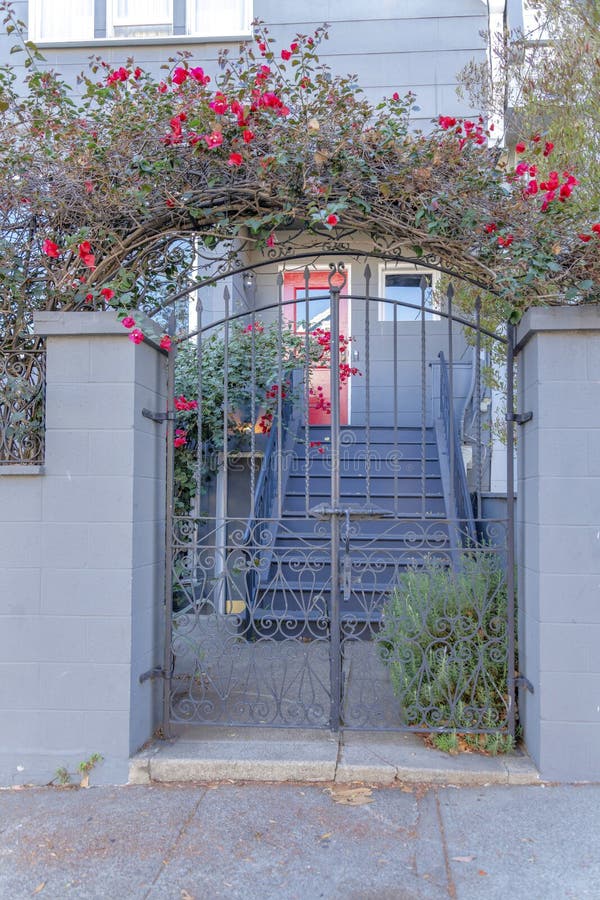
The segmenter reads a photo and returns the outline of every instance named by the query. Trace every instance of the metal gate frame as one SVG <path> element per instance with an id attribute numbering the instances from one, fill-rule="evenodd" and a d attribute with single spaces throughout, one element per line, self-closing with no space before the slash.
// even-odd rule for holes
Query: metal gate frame
<path id="1" fill-rule="evenodd" d="M 346 282 L 345 266 L 342 262 L 330 267 L 331 353 L 330 380 L 331 410 L 331 463 L 329 503 L 310 509 L 311 515 L 328 523 L 331 543 L 331 585 L 329 615 L 329 660 L 330 702 L 327 726 L 333 731 L 352 726 L 344 720 L 342 709 L 344 704 L 342 625 L 340 614 L 341 597 L 350 589 L 349 537 L 352 520 L 382 519 L 382 510 L 370 506 L 370 467 L 368 451 L 366 457 L 367 505 L 359 509 L 342 504 L 340 486 L 340 437 L 339 297 Z M 447 291 L 447 309 L 443 311 L 426 307 L 424 287 L 422 283 L 420 313 L 422 378 L 421 391 L 422 414 L 421 473 L 423 492 L 426 478 L 424 409 L 425 405 L 425 376 L 426 314 L 432 312 L 447 320 L 449 396 L 453 396 L 454 359 L 453 354 L 453 325 L 458 324 L 471 328 L 475 335 L 476 382 L 480 390 L 480 357 L 483 337 L 505 344 L 507 352 L 506 382 L 507 394 L 506 438 L 509 449 L 514 445 L 514 424 L 523 418 L 514 414 L 513 356 L 514 352 L 514 327 L 508 324 L 505 336 L 494 334 L 481 327 L 479 301 L 475 310 L 475 323 L 453 314 L 453 287 Z M 173 613 L 174 495 L 175 370 L 175 351 L 170 355 L 168 371 L 167 444 L 167 508 L 165 578 L 165 633 L 163 721 L 166 734 L 175 722 L 171 708 L 174 670 Z M 516 722 L 515 695 L 515 643 L 514 460 L 512 452 L 507 452 L 506 584 L 507 602 L 507 717 L 502 729 L 475 729 L 479 732 L 503 730 L 514 737 Z M 365 301 L 366 392 L 367 412 L 366 417 L 367 447 L 369 427 L 370 365 L 369 311 L 372 303 L 385 299 L 370 296 L 370 271 L 368 265 L 365 271 L 367 289 L 364 296 L 349 295 L 349 300 Z M 456 433 L 454 406 L 450 401 L 448 409 L 450 490 L 453 495 L 456 489 L 455 477 L 457 446 L 451 436 Z M 240 315 L 230 314 L 228 292 L 225 288 L 225 316 L 221 321 L 225 328 Z M 280 280 L 277 306 L 279 326 L 281 331 L 283 303 Z M 418 727 L 392 730 L 445 731 L 447 727 Z M 481 443 L 480 402 L 477 402 L 477 437 Z M 257 725 L 257 722 L 218 722 L 213 724 Z M 227 378 L 224 379 L 225 422 L 227 415 Z M 282 399 L 280 393 L 278 400 L 279 426 L 281 430 Z M 480 490 L 477 495 L 477 512 L 481 518 Z M 198 459 L 200 464 L 203 442 L 198 441 Z M 198 406 L 202 405 L 201 376 Z M 227 430 L 225 426 L 225 453 L 227 453 Z M 307 727 L 307 721 L 297 722 L 299 727 Z M 397 418 L 397 396 L 394 413 Z M 198 333 L 201 339 L 202 329 L 199 325 Z M 261 313 L 269 307 L 255 311 Z"/>

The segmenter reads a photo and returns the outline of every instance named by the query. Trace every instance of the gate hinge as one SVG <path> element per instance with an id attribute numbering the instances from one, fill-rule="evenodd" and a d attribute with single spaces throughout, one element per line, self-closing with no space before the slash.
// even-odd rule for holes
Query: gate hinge
<path id="1" fill-rule="evenodd" d="M 142 408 L 142 415 L 147 418 L 155 422 L 160 423 L 165 421 L 174 419 L 174 414 L 170 412 L 154 412 L 146 408 Z"/>
<path id="2" fill-rule="evenodd" d="M 165 676 L 164 669 L 160 666 L 156 666 L 151 669 L 143 673 L 139 677 L 139 684 L 143 683 L 148 680 L 156 678 L 164 678 Z"/>
<path id="3" fill-rule="evenodd" d="M 513 414 L 506 417 L 506 421 L 512 421 L 517 424 L 522 425 L 532 420 L 533 416 L 533 412 L 529 410 L 529 412 Z"/>
<path id="4" fill-rule="evenodd" d="M 532 682 L 525 676 L 521 674 L 515 677 L 515 686 L 518 687 L 524 688 L 532 694 L 534 694 L 534 688 Z"/>

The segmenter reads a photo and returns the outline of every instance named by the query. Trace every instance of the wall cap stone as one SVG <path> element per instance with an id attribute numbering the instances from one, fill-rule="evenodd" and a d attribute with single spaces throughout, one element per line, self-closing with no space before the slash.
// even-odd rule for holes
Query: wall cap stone
<path id="1" fill-rule="evenodd" d="M 600 331 L 600 306 L 596 304 L 554 307 L 537 307 L 528 309 L 517 329 L 515 353 L 520 352 L 523 348 L 536 333 L 547 332 Z"/>
<path id="2" fill-rule="evenodd" d="M 127 332 L 118 320 L 114 311 L 102 311 L 86 312 L 39 311 L 34 313 L 34 326 L 36 334 L 41 336 L 68 335 L 120 335 L 127 338 Z"/>
<path id="3" fill-rule="evenodd" d="M 15 463 L 15 464 L 0 465 L 0 476 L 35 476 L 44 474 L 44 466 L 41 464 L 33 464 L 31 465 Z"/>

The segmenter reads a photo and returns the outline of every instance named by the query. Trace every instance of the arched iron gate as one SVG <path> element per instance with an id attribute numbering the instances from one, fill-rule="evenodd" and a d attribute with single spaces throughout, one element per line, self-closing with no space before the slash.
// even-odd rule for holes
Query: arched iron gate
<path id="1" fill-rule="evenodd" d="M 428 303 L 428 280 L 421 278 L 418 302 L 372 296 L 370 268 L 364 269 L 364 294 L 350 294 L 344 264 L 331 265 L 325 290 L 311 288 L 311 270 L 304 269 L 301 287 L 289 292 L 282 272 L 277 276 L 277 298 L 250 312 L 233 312 L 226 288 L 223 319 L 200 326 L 190 342 L 179 347 L 189 371 L 196 371 L 195 392 L 175 398 L 177 358 L 170 355 L 166 582 L 165 727 L 189 724 L 289 726 L 515 734 L 513 453 L 506 453 L 506 503 L 499 513 L 489 510 L 489 400 L 482 372 L 489 343 L 506 345 L 506 443 L 513 448 L 512 330 L 500 337 L 480 327 L 478 304 L 472 318 L 456 315 L 450 286 L 442 309 Z M 187 461 L 188 487 L 178 499 L 172 460 L 179 452 Z M 351 333 L 344 329 L 351 307 Z"/>

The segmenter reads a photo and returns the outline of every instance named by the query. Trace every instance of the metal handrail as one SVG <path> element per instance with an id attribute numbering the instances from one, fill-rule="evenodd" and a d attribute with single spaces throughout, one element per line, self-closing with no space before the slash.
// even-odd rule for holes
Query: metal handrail
<path id="1" fill-rule="evenodd" d="M 442 350 L 438 355 L 440 363 L 440 416 L 442 423 L 448 451 L 453 447 L 453 453 L 449 453 L 449 457 L 452 461 L 449 474 L 450 480 L 450 514 L 458 520 L 462 544 L 467 545 L 476 543 L 476 530 L 472 506 L 462 454 L 457 418 L 451 414 L 451 405 L 454 401 L 451 396 L 448 364 Z"/>
<path id="2" fill-rule="evenodd" d="M 248 518 L 242 541 L 243 547 L 251 544 L 254 530 L 258 522 L 272 518 L 273 507 L 278 489 L 283 490 L 283 485 L 279 484 L 277 463 L 279 454 L 283 453 L 283 447 L 279 445 L 279 438 L 280 430 L 277 426 L 277 412 L 272 418 L 269 436 L 265 449 L 258 478 L 255 487 L 253 509 Z M 290 390 L 281 406 L 282 436 L 291 419 L 293 411 L 293 399 L 294 373 L 290 373 Z M 251 565 L 247 574 L 248 597 L 253 603 L 256 597 L 260 576 L 260 572 L 255 565 Z"/>

